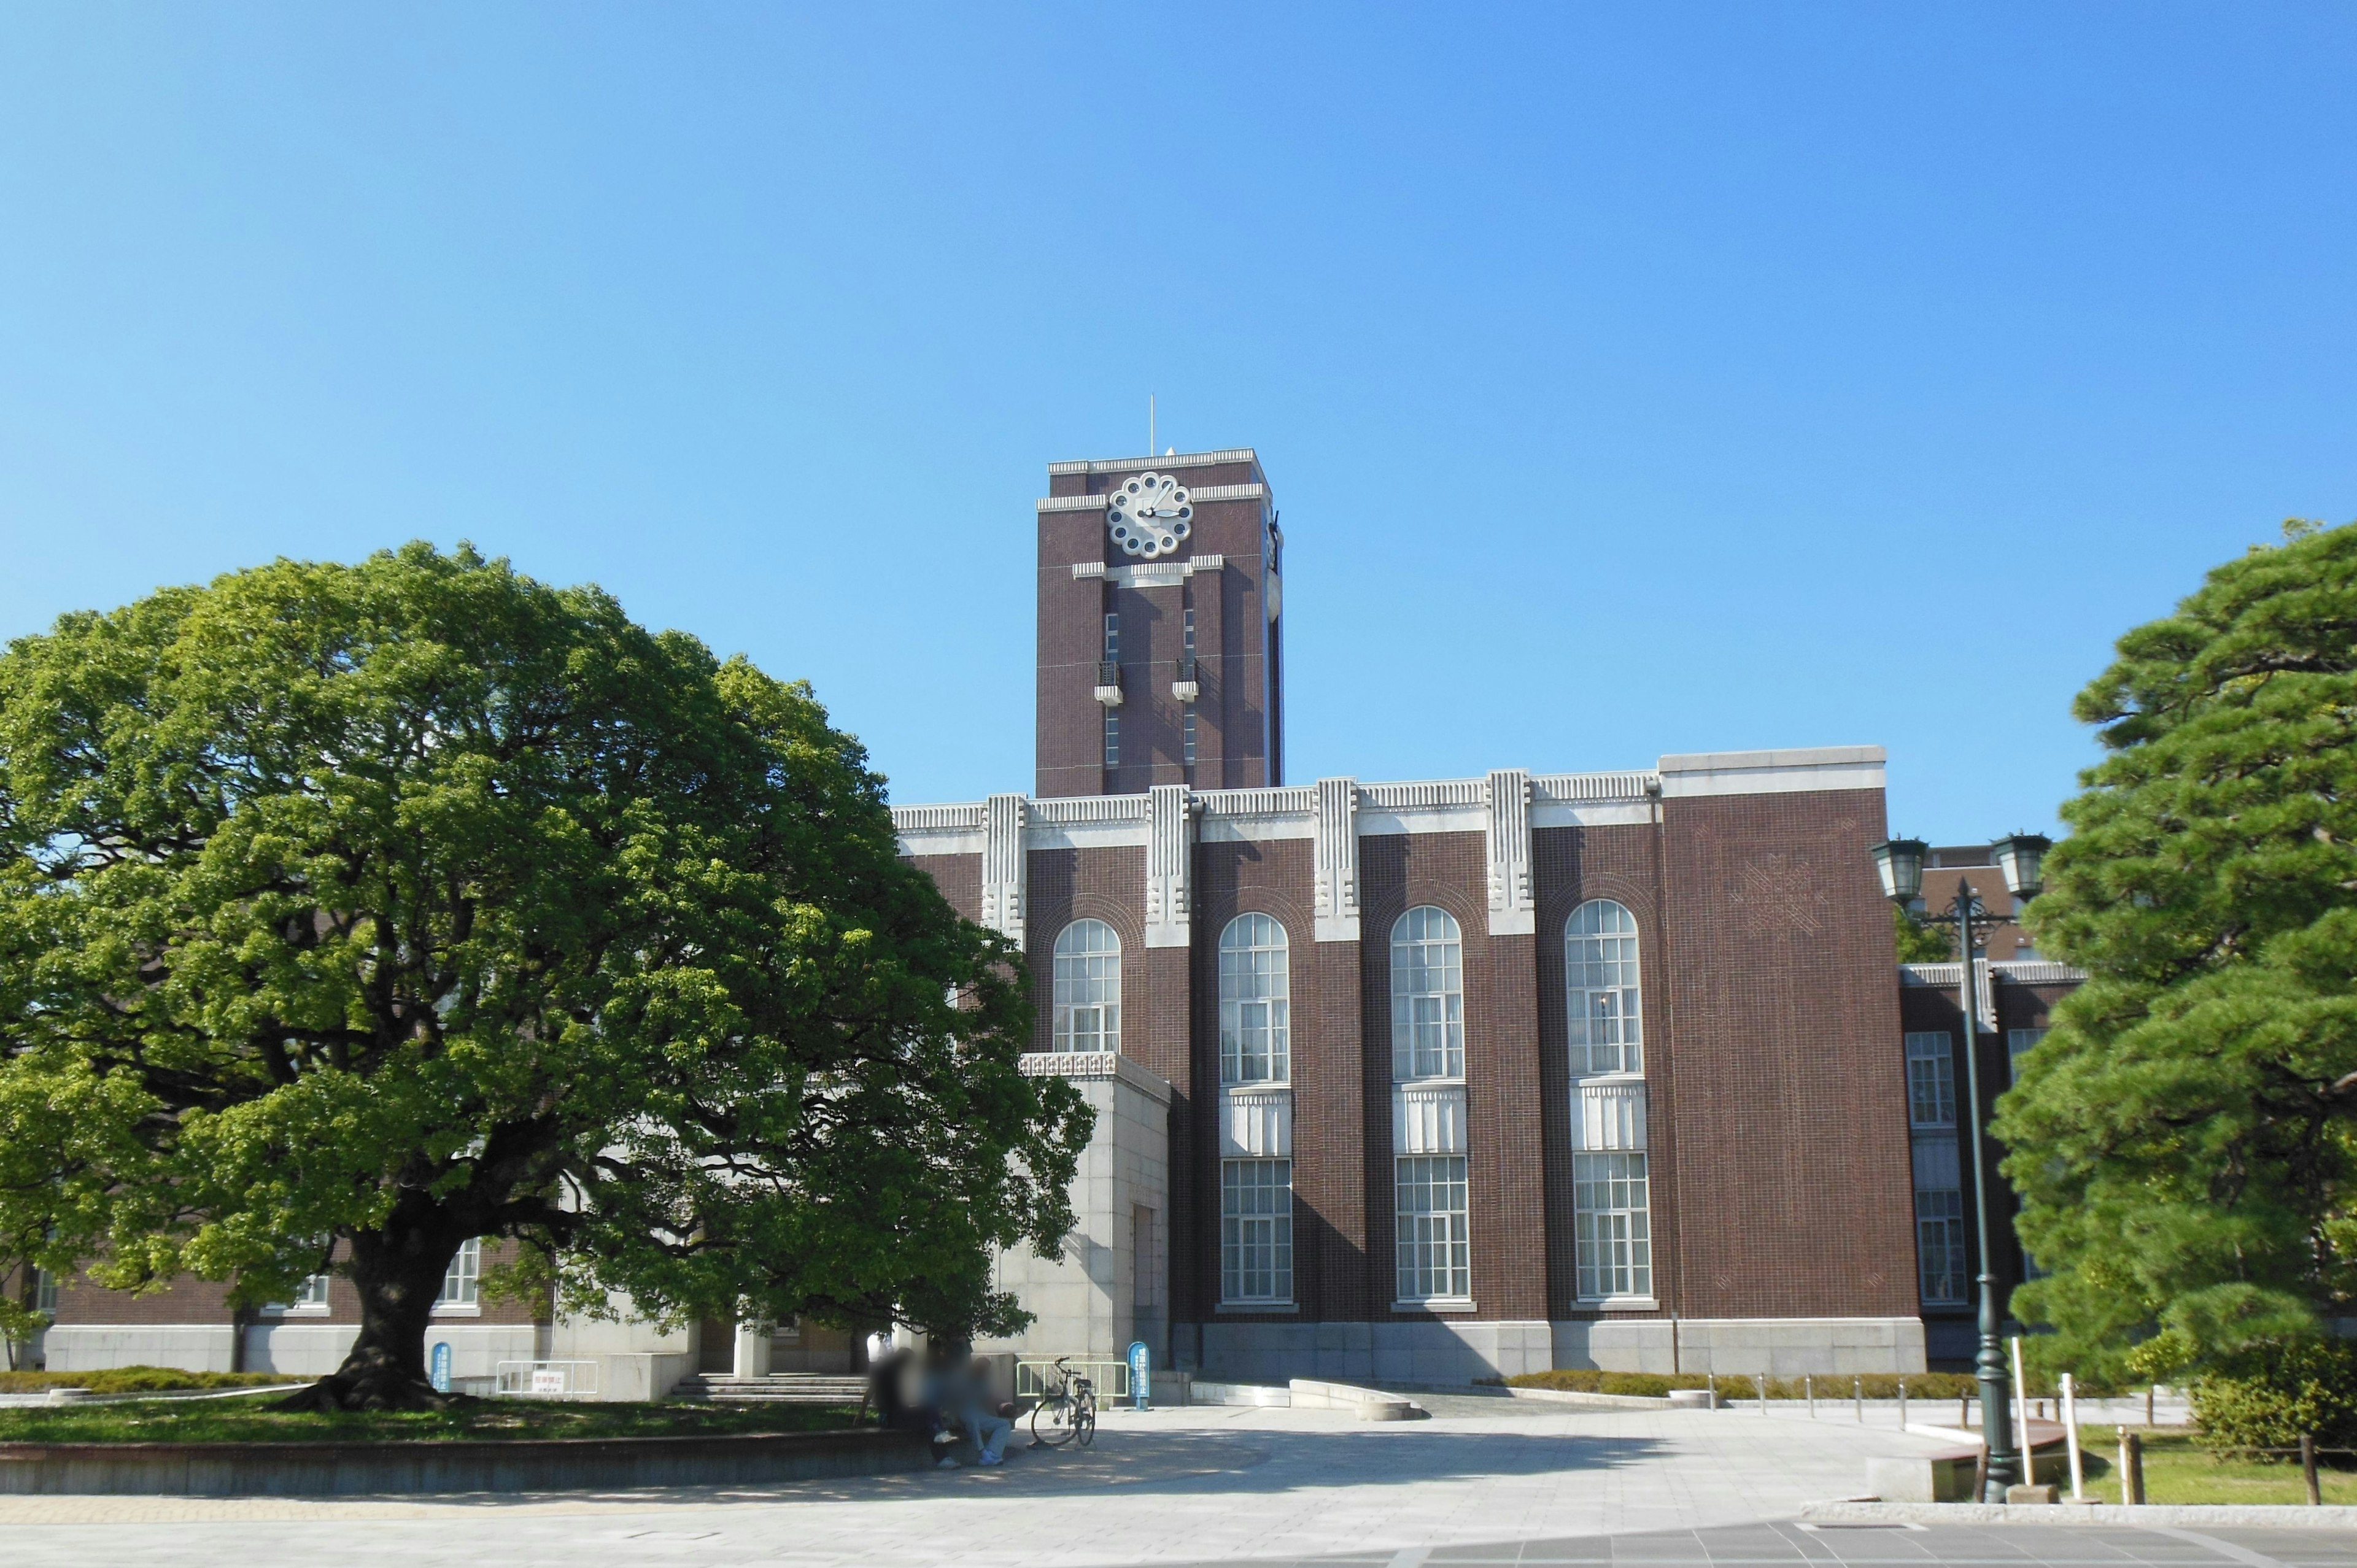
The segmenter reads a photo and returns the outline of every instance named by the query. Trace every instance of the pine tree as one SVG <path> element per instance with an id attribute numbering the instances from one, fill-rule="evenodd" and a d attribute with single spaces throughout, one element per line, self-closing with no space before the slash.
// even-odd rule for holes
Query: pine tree
<path id="1" fill-rule="evenodd" d="M 2046 1273 L 2016 1294 L 2016 1314 L 2058 1330 L 2042 1350 L 2087 1375 L 2166 1376 L 2224 1369 L 2309 1335 L 2352 1307 L 2357 1228 L 2349 1212 L 2357 1165 L 2357 528 L 2294 523 L 2284 541 L 2218 567 L 2176 613 L 2122 637 L 2115 663 L 2075 701 L 2109 751 L 2062 812 L 2073 832 L 2048 858 L 2048 887 L 2027 915 L 2040 948 L 2090 972 L 2000 1104 L 1993 1132 L 2011 1150 L 2003 1167 L 2024 1200 L 2018 1233 Z"/>

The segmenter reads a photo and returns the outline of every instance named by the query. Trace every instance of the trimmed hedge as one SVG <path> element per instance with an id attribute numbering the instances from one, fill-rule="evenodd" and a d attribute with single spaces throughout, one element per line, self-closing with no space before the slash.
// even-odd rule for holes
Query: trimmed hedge
<path id="1" fill-rule="evenodd" d="M 2247 1353 L 2232 1368 L 2233 1375 L 2213 1375 L 2198 1380 L 2192 1391 L 2193 1419 L 2204 1446 L 2220 1453 L 2244 1453 L 2296 1448 L 2302 1433 L 2314 1434 L 2320 1444 L 2336 1447 L 2357 1444 L 2357 1350 L 2342 1341 L 2311 1340 L 2280 1345 Z"/>
<path id="2" fill-rule="evenodd" d="M 1760 1396 L 1756 1379 L 1734 1373 L 1709 1378 L 1700 1374 L 1674 1375 L 1577 1369 L 1560 1369 L 1516 1375 L 1504 1380 L 1507 1386 L 1662 1398 L 1673 1390 L 1715 1388 L 1722 1396 L 1736 1400 L 1757 1400 Z M 1880 1400 L 1897 1399 L 1903 1381 L 1909 1399 L 1943 1400 L 1976 1395 L 1977 1385 L 1970 1375 L 1955 1373 L 1912 1373 L 1904 1375 L 1878 1373 L 1860 1376 L 1829 1374 L 1815 1380 L 1815 1397 L 1828 1402 L 1852 1398 L 1854 1388 L 1862 1383 L 1864 1397 Z M 1770 1400 L 1802 1400 L 1808 1396 L 1803 1378 L 1769 1379 L 1768 1396 Z"/>
<path id="3" fill-rule="evenodd" d="M 0 1393 L 34 1393 L 59 1387 L 85 1388 L 101 1394 L 204 1391 L 299 1383 L 310 1380 L 284 1374 L 210 1372 L 146 1366 L 132 1366 L 76 1371 L 0 1371 Z"/>

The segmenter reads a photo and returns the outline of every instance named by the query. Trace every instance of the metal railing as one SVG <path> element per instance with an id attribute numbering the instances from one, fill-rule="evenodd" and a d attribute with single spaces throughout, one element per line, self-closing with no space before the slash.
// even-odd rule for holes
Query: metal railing
<path id="1" fill-rule="evenodd" d="M 1127 1399 L 1132 1392 L 1129 1363 L 1125 1359 L 1075 1357 L 1064 1358 L 1071 1371 L 1091 1380 L 1100 1402 L 1111 1399 Z M 1056 1365 L 1057 1358 L 1018 1358 L 1015 1367 L 1015 1392 L 1017 1399 L 1042 1397 L 1061 1383 L 1062 1376 Z"/>
<path id="2" fill-rule="evenodd" d="M 599 1363 L 594 1360 L 503 1360 L 496 1363 L 493 1393 L 498 1396 L 556 1399 L 594 1399 L 599 1391 Z"/>
<path id="3" fill-rule="evenodd" d="M 1120 685 L 1120 666 L 1117 660 L 1107 660 L 1097 662 L 1097 685 L 1101 687 L 1112 687 Z"/>

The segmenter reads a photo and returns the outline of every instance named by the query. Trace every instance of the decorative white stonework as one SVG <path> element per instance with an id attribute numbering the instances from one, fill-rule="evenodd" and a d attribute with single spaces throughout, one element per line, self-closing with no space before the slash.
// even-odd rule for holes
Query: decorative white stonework
<path id="1" fill-rule="evenodd" d="M 1219 1121 L 1220 1157 L 1290 1157 L 1292 1151 L 1292 1094 L 1289 1087 L 1238 1086 L 1222 1090 Z"/>
<path id="2" fill-rule="evenodd" d="M 1174 1093 L 1171 1084 L 1141 1065 L 1114 1052 L 1038 1052 L 1023 1054 L 1018 1059 L 1018 1069 L 1024 1076 L 1058 1077 L 1078 1081 L 1119 1080 L 1141 1090 L 1161 1103 L 1168 1104 Z"/>
<path id="3" fill-rule="evenodd" d="M 1488 818 L 1486 779 L 1475 779 L 1370 784 L 1361 787 L 1359 832 L 1364 835 L 1485 831 Z"/>
<path id="4" fill-rule="evenodd" d="M 1025 909 L 1028 858 L 1025 850 L 1025 833 L 1029 810 L 1029 800 L 1022 794 L 996 794 L 986 799 L 983 861 L 981 924 L 1009 937 L 1019 946 L 1025 944 Z"/>
<path id="5" fill-rule="evenodd" d="M 1321 779 L 1316 786 L 1314 852 L 1314 935 L 1317 941 L 1357 941 L 1361 936 L 1358 865 L 1358 789 L 1355 780 L 1346 778 Z"/>
<path id="6" fill-rule="evenodd" d="M 1535 929 L 1531 863 L 1530 776 L 1525 770 L 1493 770 L 1487 776 L 1488 816 L 1486 827 L 1489 929 L 1491 934 L 1532 934 Z"/>
<path id="7" fill-rule="evenodd" d="M 1190 886 L 1193 816 L 1189 790 L 1185 785 L 1160 785 L 1150 789 L 1151 835 L 1148 844 L 1146 903 L 1145 943 L 1147 948 L 1187 947 L 1190 941 Z"/>
<path id="8" fill-rule="evenodd" d="M 985 844 L 985 802 L 975 802 L 937 805 L 893 806 L 890 811 L 901 854 L 914 856 L 981 854 Z"/>
<path id="9" fill-rule="evenodd" d="M 1394 1155 L 1463 1155 L 1468 1151 L 1466 1086 L 1454 1082 L 1396 1084 L 1394 1090 Z"/>
<path id="10" fill-rule="evenodd" d="M 1589 774 L 1536 775 L 1532 777 L 1531 825 L 1534 830 L 1561 827 L 1640 824 L 1652 822 L 1662 786 L 1657 773 L 1624 771 Z"/>
<path id="11" fill-rule="evenodd" d="M 1205 553 L 1182 561 L 1163 561 L 1131 565 L 1107 566 L 1103 562 L 1087 561 L 1074 564 L 1071 569 L 1074 579 L 1100 579 L 1116 587 L 1140 589 L 1178 586 L 1200 574 L 1224 570 L 1224 554 L 1218 553 Z"/>
<path id="12" fill-rule="evenodd" d="M 1646 1146 L 1646 1087 L 1642 1080 L 1588 1081 L 1574 1086 L 1571 1122 L 1573 1148 L 1585 1151 L 1642 1151 Z"/>

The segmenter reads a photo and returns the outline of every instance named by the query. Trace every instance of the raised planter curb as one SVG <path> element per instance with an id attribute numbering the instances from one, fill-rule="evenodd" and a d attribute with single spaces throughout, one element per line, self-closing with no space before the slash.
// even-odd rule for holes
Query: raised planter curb
<path id="1" fill-rule="evenodd" d="M 1513 1399 L 1599 1409 L 1646 1410 L 1666 1410 L 1677 1408 L 1668 1397 L 1617 1395 L 1577 1391 L 1499 1386 L 1496 1391 Z"/>
<path id="2" fill-rule="evenodd" d="M 76 1494 L 221 1496 L 333 1496 L 559 1491 L 775 1482 L 919 1470 L 931 1465 L 930 1446 L 920 1433 L 868 1429 L 838 1432 L 503 1441 L 167 1444 L 0 1444 L 0 1495 Z"/>
<path id="3" fill-rule="evenodd" d="M 1901 1503 L 1835 1501 L 1805 1504 L 1800 1516 L 1807 1521 L 1944 1524 L 2136 1525 L 2149 1527 L 2222 1528 L 2264 1527 L 2348 1530 L 2357 1527 L 2357 1505 L 2130 1505 L 2061 1502 L 2057 1504 Z"/>

